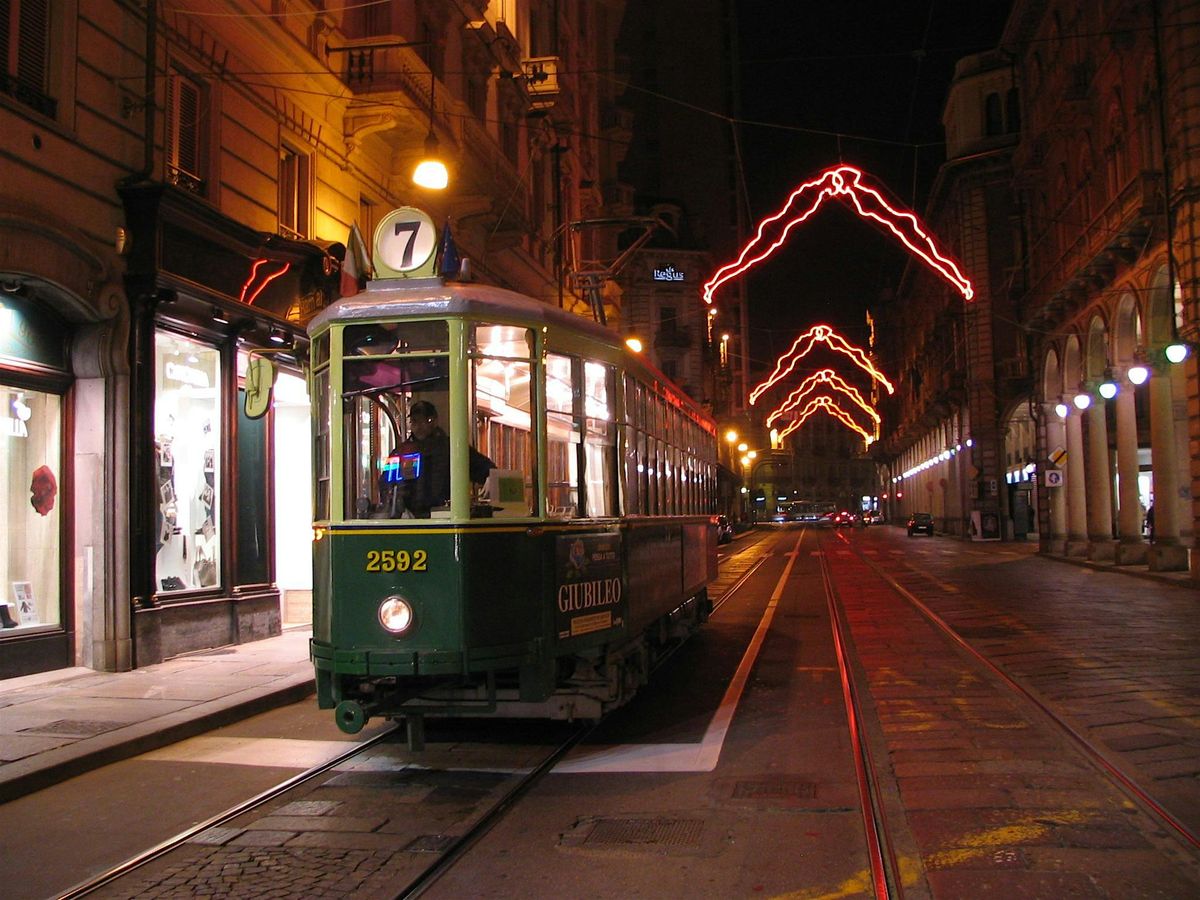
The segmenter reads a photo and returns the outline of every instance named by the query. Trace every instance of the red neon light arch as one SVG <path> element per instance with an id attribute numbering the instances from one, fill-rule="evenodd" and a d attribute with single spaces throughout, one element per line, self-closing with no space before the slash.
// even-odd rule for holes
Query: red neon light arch
<path id="1" fill-rule="evenodd" d="M 822 369 L 803 381 L 800 386 L 791 392 L 783 403 L 767 416 L 766 423 L 768 429 L 787 412 L 795 408 L 822 385 L 827 384 L 845 395 L 874 421 L 876 439 L 881 421 L 879 413 L 864 400 L 856 388 L 846 382 L 831 369 Z"/>
<path id="2" fill-rule="evenodd" d="M 703 295 L 706 304 L 711 304 L 717 288 L 767 258 L 784 243 L 792 228 L 808 219 L 830 196 L 844 199 L 851 204 L 860 216 L 874 220 L 887 229 L 909 249 L 954 285 L 969 302 L 973 296 L 973 288 L 970 281 L 962 274 L 955 262 L 941 252 L 913 213 L 892 207 L 878 191 L 862 182 L 865 173 L 855 167 L 842 165 L 827 170 L 815 179 L 801 185 L 792 192 L 783 208 L 760 222 L 755 237 L 744 247 L 736 260 L 720 268 L 704 286 Z M 766 227 L 786 218 L 786 222 L 780 235 L 763 249 Z"/>
<path id="3" fill-rule="evenodd" d="M 849 343 L 839 335 L 829 325 L 820 324 L 814 326 L 798 337 L 789 350 L 778 359 L 773 373 L 764 381 L 754 388 L 749 397 L 749 402 L 752 406 L 761 394 L 793 371 L 798 361 L 810 352 L 817 342 L 824 342 L 833 349 L 847 356 L 874 379 L 883 385 L 890 395 L 895 391 L 890 381 L 873 365 L 861 349 Z"/>
<path id="4" fill-rule="evenodd" d="M 823 395 L 817 397 L 810 401 L 794 420 L 779 434 L 777 440 L 780 442 L 795 431 L 817 411 L 822 410 L 839 421 L 848 428 L 860 434 L 869 446 L 876 438 L 863 428 L 843 409 L 831 397 Z"/>

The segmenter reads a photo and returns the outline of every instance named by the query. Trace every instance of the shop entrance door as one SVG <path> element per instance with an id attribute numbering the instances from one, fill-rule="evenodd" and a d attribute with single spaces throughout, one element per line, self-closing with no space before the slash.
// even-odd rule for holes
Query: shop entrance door
<path id="1" fill-rule="evenodd" d="M 284 628 L 310 625 L 312 620 L 312 474 L 310 408 L 305 382 L 301 377 L 282 371 L 276 381 L 274 391 L 274 427 L 273 444 L 275 449 L 274 494 L 274 557 L 276 561 L 276 580 L 280 592 L 281 620 Z"/>

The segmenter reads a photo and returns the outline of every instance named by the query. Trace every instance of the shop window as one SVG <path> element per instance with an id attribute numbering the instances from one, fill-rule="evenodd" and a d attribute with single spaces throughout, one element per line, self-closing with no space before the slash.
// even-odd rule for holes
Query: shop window
<path id="1" fill-rule="evenodd" d="M 201 195 L 206 194 L 205 168 L 207 164 L 207 148 L 204 136 L 204 126 L 208 119 L 206 91 L 200 81 L 172 65 L 168 79 L 167 133 L 166 160 L 166 181 Z"/>
<path id="2" fill-rule="evenodd" d="M 61 518 L 58 492 L 61 473 L 61 399 L 58 395 L 0 385 L 4 406 L 0 414 L 0 427 L 5 433 L 0 439 L 0 471 L 3 475 L 6 513 L 0 527 L 0 589 L 0 637 L 23 633 L 61 625 L 60 578 Z"/>
<path id="3" fill-rule="evenodd" d="M 308 155 L 295 150 L 285 144 L 280 147 L 278 169 L 278 207 L 279 231 L 283 236 L 298 239 L 308 237 L 311 188 L 310 159 Z"/>
<path id="4" fill-rule="evenodd" d="M 221 523 L 219 514 L 221 425 L 220 354 L 217 349 L 182 336 L 161 331 L 156 334 L 155 440 L 156 482 L 152 487 L 156 514 L 156 587 L 162 594 L 220 586 Z"/>
<path id="5" fill-rule="evenodd" d="M 52 118 L 56 115 L 57 104 L 50 94 L 50 64 L 52 55 L 51 6 L 46 0 L 9 0 L 0 5 L 0 91 L 39 113 Z"/>

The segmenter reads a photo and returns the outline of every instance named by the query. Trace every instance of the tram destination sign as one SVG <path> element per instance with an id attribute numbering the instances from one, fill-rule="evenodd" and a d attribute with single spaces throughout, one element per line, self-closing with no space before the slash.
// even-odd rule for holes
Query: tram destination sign
<path id="1" fill-rule="evenodd" d="M 558 639 L 566 640 L 624 626 L 626 614 L 620 555 L 620 536 L 613 534 L 576 534 L 557 537 L 556 550 L 555 623 Z"/>

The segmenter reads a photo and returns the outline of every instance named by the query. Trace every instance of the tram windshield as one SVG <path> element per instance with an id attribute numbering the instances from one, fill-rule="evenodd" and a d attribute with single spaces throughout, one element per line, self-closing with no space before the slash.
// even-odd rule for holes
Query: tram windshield
<path id="1" fill-rule="evenodd" d="M 464 506 L 472 517 L 530 516 L 536 508 L 533 439 L 533 333 L 527 328 L 498 325 L 469 325 L 470 347 L 468 368 L 456 369 L 450 354 L 449 324 L 444 320 L 348 325 L 343 332 L 344 517 L 348 518 L 411 519 L 440 518 L 451 516 L 452 482 L 452 421 L 461 422 L 461 404 L 467 404 L 468 501 Z M 462 383 L 470 388 L 466 397 L 455 397 L 450 384 Z"/>

